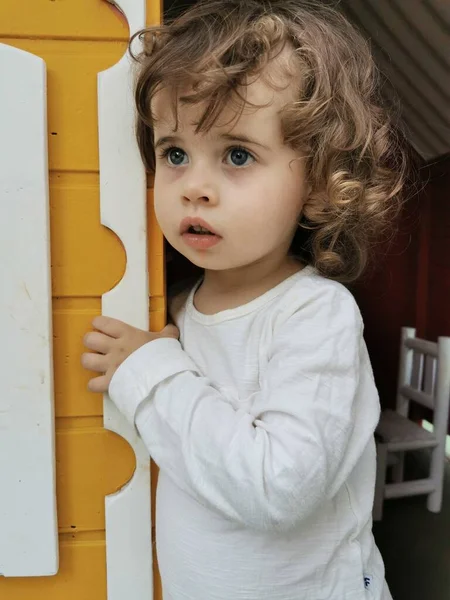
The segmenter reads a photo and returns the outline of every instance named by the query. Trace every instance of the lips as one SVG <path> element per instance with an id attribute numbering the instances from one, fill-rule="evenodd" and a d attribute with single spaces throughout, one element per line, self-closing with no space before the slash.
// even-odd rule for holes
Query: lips
<path id="1" fill-rule="evenodd" d="M 221 237 L 214 229 L 211 225 L 204 220 L 200 218 L 196 217 L 188 217 L 183 219 L 180 225 L 180 234 L 182 235 L 189 231 L 190 226 L 200 226 L 206 229 L 214 235 Z"/>

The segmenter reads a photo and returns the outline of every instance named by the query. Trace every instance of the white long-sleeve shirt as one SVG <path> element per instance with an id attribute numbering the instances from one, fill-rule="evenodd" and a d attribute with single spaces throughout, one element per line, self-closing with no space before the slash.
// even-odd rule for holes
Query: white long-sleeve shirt
<path id="1" fill-rule="evenodd" d="M 373 538 L 371 514 L 375 479 L 375 449 L 373 435 L 379 416 L 379 401 L 365 344 L 361 316 L 352 295 L 342 286 L 320 276 L 309 266 L 247 304 L 212 315 L 198 313 L 193 302 L 196 284 L 176 317 L 181 339 L 155 339 L 132 354 L 116 371 L 109 389 L 111 398 L 131 423 L 135 424 L 154 461 L 160 466 L 156 512 L 157 550 L 165 600 L 392 600 L 384 578 L 384 565 Z"/>

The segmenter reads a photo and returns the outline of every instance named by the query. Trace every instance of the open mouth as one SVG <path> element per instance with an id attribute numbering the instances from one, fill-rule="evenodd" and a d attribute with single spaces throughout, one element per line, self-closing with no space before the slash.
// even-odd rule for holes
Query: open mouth
<path id="1" fill-rule="evenodd" d="M 221 236 L 201 225 L 195 224 L 186 224 L 186 227 L 182 236 L 185 243 L 192 248 L 199 251 L 205 251 L 219 244 L 222 240 Z"/>
<path id="2" fill-rule="evenodd" d="M 187 229 L 187 233 L 191 234 L 200 235 L 217 235 L 206 229 L 200 226 L 190 226 L 188 230 Z"/>

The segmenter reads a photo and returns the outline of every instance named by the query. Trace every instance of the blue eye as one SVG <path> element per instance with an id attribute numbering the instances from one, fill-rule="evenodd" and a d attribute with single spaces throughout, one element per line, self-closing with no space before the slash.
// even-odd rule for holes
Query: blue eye
<path id="1" fill-rule="evenodd" d="M 239 167 L 246 166 L 249 159 L 250 159 L 250 163 L 254 161 L 254 157 L 248 151 L 243 148 L 236 147 L 229 150 L 228 155 L 232 165 Z"/>
<path id="2" fill-rule="evenodd" d="M 162 151 L 161 157 L 166 158 L 171 166 L 179 166 L 185 164 L 185 159 L 187 159 L 187 155 L 182 149 L 175 147 L 170 147 Z"/>

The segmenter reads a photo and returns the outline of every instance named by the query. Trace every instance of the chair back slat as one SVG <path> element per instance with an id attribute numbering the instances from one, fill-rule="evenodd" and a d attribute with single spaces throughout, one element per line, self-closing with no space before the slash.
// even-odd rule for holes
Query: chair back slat
<path id="1" fill-rule="evenodd" d="M 407 342 L 411 339 L 415 338 L 416 330 L 412 328 L 403 327 L 401 331 L 400 358 L 398 379 L 397 392 L 397 412 L 407 418 L 409 410 L 409 399 L 400 393 L 402 386 L 410 383 L 413 369 L 413 357 L 407 346 Z"/>
<path id="2" fill-rule="evenodd" d="M 435 386 L 435 408 L 433 421 L 436 437 L 444 439 L 444 446 L 448 427 L 448 420 L 450 400 L 450 337 L 439 337 L 438 342 L 439 356 L 439 360 L 436 371 Z"/>
<path id="3" fill-rule="evenodd" d="M 424 354 L 416 350 L 413 350 L 412 368 L 411 379 L 411 386 L 418 390 L 422 390 L 422 385 L 424 369 Z"/>
<path id="4" fill-rule="evenodd" d="M 437 359 L 430 355 L 426 355 L 425 360 L 425 366 L 424 383 L 423 388 L 425 392 L 430 395 L 435 395 L 436 379 Z"/>

